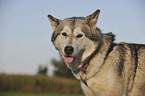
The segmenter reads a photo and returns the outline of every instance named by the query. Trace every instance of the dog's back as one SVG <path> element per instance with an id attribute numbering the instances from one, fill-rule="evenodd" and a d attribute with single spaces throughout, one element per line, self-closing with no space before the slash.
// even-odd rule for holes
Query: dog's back
<path id="1" fill-rule="evenodd" d="M 129 95 L 130 96 L 145 96 L 145 45 L 139 45 L 134 44 L 130 45 L 134 47 L 132 47 L 134 51 L 133 52 L 133 56 L 135 59 L 136 64 L 135 69 L 135 74 L 133 80 L 134 78 L 134 83 L 133 83 L 131 91 Z"/>

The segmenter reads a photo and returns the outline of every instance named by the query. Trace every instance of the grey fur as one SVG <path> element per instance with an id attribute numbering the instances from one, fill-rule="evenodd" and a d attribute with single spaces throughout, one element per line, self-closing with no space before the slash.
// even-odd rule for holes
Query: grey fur
<path id="1" fill-rule="evenodd" d="M 52 41 L 57 49 L 58 49 L 63 59 L 65 59 L 66 54 L 64 51 L 64 47 L 67 46 L 72 46 L 74 49 L 74 53 L 70 54 L 70 58 L 74 58 L 73 59 L 70 63 L 66 63 L 66 64 L 72 71 L 75 77 L 81 81 L 81 85 L 84 92 L 86 96 L 145 96 L 145 45 L 143 44 L 135 44 L 121 43 L 117 44 L 113 42 L 114 40 L 114 35 L 111 33 L 106 34 L 102 34 L 100 29 L 96 27 L 96 25 L 100 11 L 101 10 L 96 10 L 94 13 L 86 17 L 74 17 L 61 20 L 55 18 L 50 15 L 48 15 L 48 17 L 52 25 L 54 31 L 52 37 Z M 65 33 L 65 36 L 62 35 L 62 33 Z M 81 34 L 81 36 L 77 37 Z"/>

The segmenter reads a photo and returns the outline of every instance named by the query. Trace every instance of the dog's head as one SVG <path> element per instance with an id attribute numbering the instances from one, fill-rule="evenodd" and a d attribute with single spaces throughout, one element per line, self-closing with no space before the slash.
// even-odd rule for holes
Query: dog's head
<path id="1" fill-rule="evenodd" d="M 53 42 L 57 50 L 59 50 L 59 52 L 67 65 L 68 65 L 69 68 L 73 70 L 77 70 L 81 68 L 83 66 L 82 64 L 87 58 L 88 57 L 95 51 L 99 44 L 101 35 L 99 31 L 100 31 L 96 26 L 97 21 L 100 11 L 101 10 L 96 10 L 94 13 L 86 17 L 75 17 L 69 18 L 62 20 L 57 19 L 50 15 L 48 15 L 48 17 L 50 21 L 53 28 L 52 42 Z"/>

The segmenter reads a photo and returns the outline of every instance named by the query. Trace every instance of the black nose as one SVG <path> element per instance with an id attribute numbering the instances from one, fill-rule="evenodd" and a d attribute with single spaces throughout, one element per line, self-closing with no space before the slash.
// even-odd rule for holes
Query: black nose
<path id="1" fill-rule="evenodd" d="M 74 49 L 72 46 L 66 46 L 64 50 L 67 55 L 69 55 L 73 53 Z"/>

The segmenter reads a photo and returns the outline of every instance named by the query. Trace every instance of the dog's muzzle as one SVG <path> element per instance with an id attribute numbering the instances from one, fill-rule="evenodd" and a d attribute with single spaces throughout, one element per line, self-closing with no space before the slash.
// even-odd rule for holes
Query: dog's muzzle
<path id="1" fill-rule="evenodd" d="M 74 58 L 73 56 L 72 58 L 72 53 L 74 52 L 74 48 L 71 46 L 66 46 L 64 49 L 65 54 L 66 54 L 64 58 L 64 60 L 66 63 L 70 63 L 73 62 Z"/>

